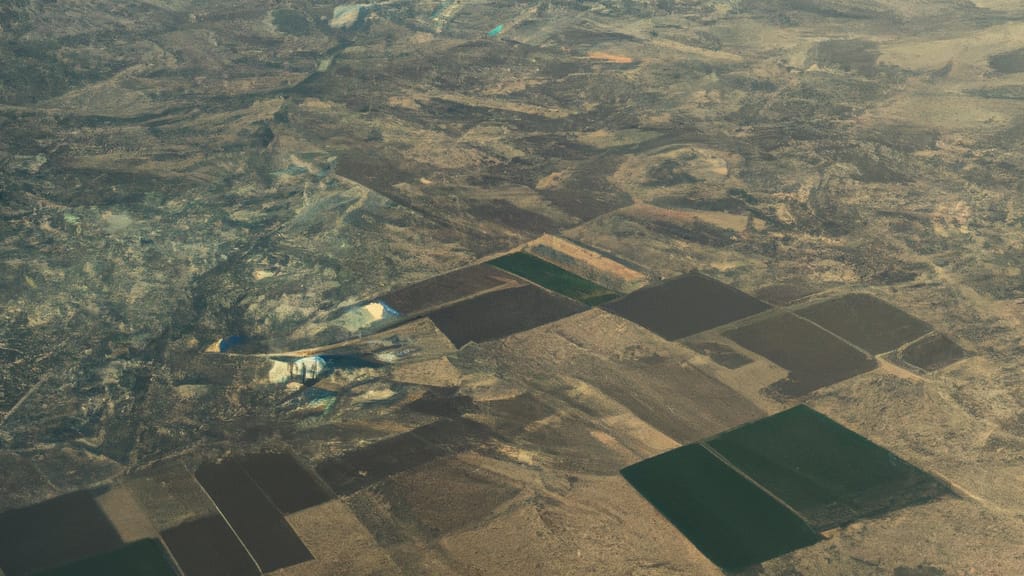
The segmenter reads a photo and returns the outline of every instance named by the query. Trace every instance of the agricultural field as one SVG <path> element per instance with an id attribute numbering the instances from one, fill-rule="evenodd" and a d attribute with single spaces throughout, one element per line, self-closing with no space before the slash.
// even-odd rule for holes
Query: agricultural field
<path id="1" fill-rule="evenodd" d="M 278 453 L 262 453 L 247 456 L 239 463 L 245 473 L 259 488 L 281 513 L 288 514 L 318 505 L 331 499 L 332 494 L 320 484 L 310 472 L 304 469 L 300 463 L 291 455 Z"/>
<path id="2" fill-rule="evenodd" d="M 522 277 L 543 287 L 591 306 L 595 306 L 617 298 L 618 294 L 546 261 L 526 253 L 520 252 L 500 257 L 489 262 L 490 265 L 497 267 Z"/>
<path id="3" fill-rule="evenodd" d="M 302 0 L 17 0 L 0 3 L 0 573 L 6 576 L 132 572 L 194 576 L 602 575 L 931 576 L 1024 574 L 1024 322 L 1024 214 L 1020 174 L 1024 171 L 1024 8 L 1015 0 L 761 0 L 412 0 L 360 3 Z"/>
<path id="4" fill-rule="evenodd" d="M 441 306 L 488 291 L 513 287 L 522 283 L 513 277 L 491 267 L 480 265 L 465 268 L 430 278 L 383 295 L 381 299 L 394 309 L 407 316 L 421 314 Z"/>
<path id="5" fill-rule="evenodd" d="M 931 331 L 930 326 L 886 302 L 865 294 L 850 294 L 797 309 L 796 313 L 872 354 L 879 354 L 890 351 L 902 345 L 917 339 Z"/>
<path id="6" fill-rule="evenodd" d="M 500 338 L 539 326 L 579 312 L 586 308 L 582 304 L 552 294 L 535 286 L 529 285 L 501 291 L 488 293 L 450 305 L 430 313 L 429 317 L 452 342 L 457 349 L 470 342 L 483 342 Z"/>
<path id="7" fill-rule="evenodd" d="M 130 574 L 140 576 L 175 576 L 176 573 L 160 542 L 152 539 L 137 541 L 111 552 L 88 558 L 53 570 L 40 572 L 38 576 L 103 576 L 113 574 Z"/>
<path id="8" fill-rule="evenodd" d="M 700 274 L 686 274 L 659 284 L 644 287 L 620 299 L 605 305 L 605 309 L 631 320 L 669 340 L 680 339 L 766 310 L 768 305 L 716 280 Z"/>
<path id="9" fill-rule="evenodd" d="M 631 484 L 715 563 L 727 571 L 735 571 L 817 542 L 820 537 L 796 515 L 782 504 L 761 490 L 700 445 L 688 445 L 624 469 L 622 473 Z"/>
<path id="10" fill-rule="evenodd" d="M 162 532 L 160 536 L 184 573 L 202 576 L 212 576 L 216 574 L 237 574 L 243 576 L 258 576 L 261 572 L 252 557 L 234 534 L 231 528 L 221 516 L 211 516 L 191 521 Z"/>
<path id="11" fill-rule="evenodd" d="M 913 342 L 894 353 L 893 357 L 899 361 L 904 362 L 925 372 L 931 372 L 945 367 L 966 357 L 967 352 L 947 336 L 939 333 L 932 333 Z"/>
<path id="12" fill-rule="evenodd" d="M 89 492 L 81 491 L 61 496 L 30 507 L 12 510 L 0 514 L 0 568 L 6 576 L 28 576 L 38 570 L 56 568 L 66 563 L 86 557 L 113 551 L 122 545 L 121 537 Z"/>
<path id="13" fill-rule="evenodd" d="M 711 559 L 726 571 L 739 570 L 812 544 L 822 537 L 817 534 L 868 517 L 889 513 L 910 505 L 924 503 L 950 494 L 948 486 L 806 406 L 799 406 L 761 419 L 697 443 L 678 448 L 623 469 L 621 474 L 661 513 Z"/>
<path id="14" fill-rule="evenodd" d="M 815 530 L 823 531 L 851 523 L 859 519 L 891 512 L 908 505 L 925 502 L 951 493 L 949 488 L 936 479 L 804 405 L 799 406 L 706 440 L 705 444 L 755 482 L 796 510 Z"/>
<path id="15" fill-rule="evenodd" d="M 876 361 L 837 336 L 791 313 L 778 313 L 726 332 L 728 337 L 742 346 L 766 358 L 788 370 L 790 374 L 788 380 L 774 384 L 771 391 L 785 397 L 797 397 L 875 368 Z"/>
<path id="16" fill-rule="evenodd" d="M 257 564 L 261 572 L 268 572 L 313 559 L 311 555 L 258 484 L 249 476 L 240 464 L 229 462 L 202 464 L 195 472 L 197 480 L 216 505 L 219 511 Z"/>

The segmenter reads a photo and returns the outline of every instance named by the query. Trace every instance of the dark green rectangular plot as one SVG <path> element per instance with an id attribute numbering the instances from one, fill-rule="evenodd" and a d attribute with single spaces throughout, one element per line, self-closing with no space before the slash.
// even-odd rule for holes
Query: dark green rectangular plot
<path id="1" fill-rule="evenodd" d="M 519 252 L 502 256 L 487 263 L 517 275 L 550 290 L 592 306 L 598 305 L 615 299 L 619 294 L 528 253 Z"/>
<path id="2" fill-rule="evenodd" d="M 37 573 L 35 576 L 105 576 L 120 575 L 143 576 L 176 576 L 176 572 L 159 541 L 154 539 L 145 539 L 133 543 L 108 553 L 92 557 L 55 569 Z"/>
<path id="3" fill-rule="evenodd" d="M 800 513 L 816 530 L 824 530 L 849 523 L 859 518 L 876 515 L 948 494 L 948 489 L 938 480 L 807 406 L 802 405 L 724 433 L 705 443 L 745 474 Z"/>
<path id="4" fill-rule="evenodd" d="M 725 570 L 738 570 L 817 542 L 821 538 L 794 513 L 727 465 L 701 445 L 691 444 L 668 452 L 623 469 L 621 474 L 699 549 L 710 559 Z"/>

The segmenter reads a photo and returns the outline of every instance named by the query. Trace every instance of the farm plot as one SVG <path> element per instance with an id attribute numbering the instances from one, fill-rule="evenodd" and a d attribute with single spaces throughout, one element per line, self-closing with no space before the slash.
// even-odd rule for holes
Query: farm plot
<path id="1" fill-rule="evenodd" d="M 763 487 L 795 509 L 817 530 L 825 530 L 850 523 L 860 518 L 879 515 L 910 505 L 927 501 L 948 493 L 948 489 L 938 480 L 803 404 L 793 408 L 722 434 L 705 442 L 708 446 Z"/>
<path id="2" fill-rule="evenodd" d="M 926 334 L 932 330 L 929 325 L 894 306 L 872 296 L 864 294 L 848 294 L 843 296 L 817 303 L 795 311 L 799 315 L 812 321 L 871 353 L 876 354 L 887 352 Z"/>
<path id="3" fill-rule="evenodd" d="M 120 575 L 143 576 L 176 576 L 176 572 L 172 566 L 160 542 L 154 539 L 147 539 L 137 541 L 111 552 L 91 557 L 59 568 L 38 573 L 34 576 L 103 576 Z"/>
<path id="4" fill-rule="evenodd" d="M 247 456 L 239 460 L 241 465 L 247 474 L 259 487 L 281 513 L 288 514 L 326 502 L 333 496 L 326 488 L 290 454 L 274 453 L 261 453 Z"/>
<path id="5" fill-rule="evenodd" d="M 706 276 L 696 273 L 689 273 L 658 284 L 645 287 L 614 301 L 603 305 L 604 309 L 619 315 L 640 325 L 668 340 L 676 340 L 753 315 L 768 309 L 768 305 L 740 291 Z"/>
<path id="6" fill-rule="evenodd" d="M 905 348 L 897 351 L 894 356 L 899 360 L 927 372 L 935 371 L 967 357 L 966 351 L 946 336 L 939 333 L 933 333 L 912 343 Z"/>
<path id="7" fill-rule="evenodd" d="M 737 570 L 815 543 L 821 538 L 795 514 L 771 496 L 764 492 L 702 446 L 691 444 L 643 461 L 622 470 L 622 475 L 664 516 L 710 559 L 725 570 Z"/>
<path id="8" fill-rule="evenodd" d="M 489 292 L 468 300 L 459 302 L 431 313 L 429 317 L 458 349 L 470 342 L 481 342 L 497 339 L 540 326 L 585 310 L 585 305 L 550 293 L 533 285 L 528 285 L 497 292 Z"/>
<path id="9" fill-rule="evenodd" d="M 489 264 L 517 275 L 543 287 L 588 305 L 595 306 L 615 299 L 619 294 L 535 256 L 521 252 L 506 255 L 490 261 Z"/>
<path id="10" fill-rule="evenodd" d="M 0 571 L 7 576 L 24 576 L 117 549 L 122 545 L 121 539 L 113 526 L 90 493 L 81 491 L 57 497 L 29 507 L 11 510 L 0 514 Z"/>
<path id="11" fill-rule="evenodd" d="M 313 559 L 311 554 L 260 488 L 236 462 L 202 464 L 196 471 L 196 478 L 207 492 L 262 571 L 267 572 Z"/>
<path id="12" fill-rule="evenodd" d="M 217 515 L 190 521 L 161 533 L 162 537 L 185 576 L 221 576 L 228 574 L 235 576 L 259 576 L 260 572 L 253 560 L 222 517 Z"/>
<path id="13" fill-rule="evenodd" d="M 433 277 L 386 294 L 379 299 L 403 315 L 408 316 L 415 315 L 458 300 L 499 288 L 516 286 L 522 284 L 521 280 L 493 267 L 485 265 L 476 265 Z"/>
<path id="14" fill-rule="evenodd" d="M 764 357 L 789 371 L 790 375 L 787 379 L 772 385 L 769 391 L 785 397 L 797 397 L 872 369 L 877 365 L 875 359 L 864 354 L 839 338 L 806 320 L 789 313 L 783 313 L 768 317 L 726 332 L 727 337 L 744 347 Z"/>

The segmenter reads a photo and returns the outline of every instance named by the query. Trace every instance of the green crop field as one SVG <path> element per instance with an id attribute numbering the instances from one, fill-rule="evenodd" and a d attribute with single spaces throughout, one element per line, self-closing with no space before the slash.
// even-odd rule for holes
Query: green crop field
<path id="1" fill-rule="evenodd" d="M 665 453 L 623 469 L 621 474 L 699 549 L 710 559 L 725 570 L 737 570 L 817 542 L 820 536 L 782 504 L 744 478 L 701 445 L 692 444 Z"/>
<path id="2" fill-rule="evenodd" d="M 800 405 L 786 411 L 743 426 L 711 439 L 705 443 L 749 477 L 799 512 L 818 531 L 849 523 L 859 518 L 880 514 L 909 505 L 929 500 L 946 493 L 948 489 L 936 479 L 875 444 L 804 405 Z"/>
<path id="3" fill-rule="evenodd" d="M 617 298 L 619 294 L 574 274 L 546 261 L 526 253 L 518 252 L 490 260 L 489 264 L 517 275 L 548 289 L 592 306 L 596 306 Z"/>

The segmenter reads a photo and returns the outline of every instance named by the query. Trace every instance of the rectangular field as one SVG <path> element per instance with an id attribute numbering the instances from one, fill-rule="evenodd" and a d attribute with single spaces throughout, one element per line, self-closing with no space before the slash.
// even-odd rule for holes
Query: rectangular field
<path id="1" fill-rule="evenodd" d="M 634 322 L 668 340 L 676 340 L 753 315 L 768 309 L 768 305 L 744 293 L 718 281 L 698 273 L 688 273 L 659 284 L 645 287 L 601 307 Z"/>
<path id="2" fill-rule="evenodd" d="M 925 372 L 930 372 L 945 367 L 966 357 L 967 353 L 957 344 L 941 333 L 933 333 L 913 343 L 896 353 L 897 359 L 907 363 Z"/>
<path id="3" fill-rule="evenodd" d="M 790 375 L 788 379 L 771 386 L 772 391 L 786 397 L 800 396 L 875 368 L 876 361 L 832 334 L 793 314 L 784 313 L 765 318 L 753 323 L 728 331 L 725 335 L 742 346 L 764 357 L 789 371 Z"/>
<path id="4" fill-rule="evenodd" d="M 680 530 L 703 553 L 724 570 L 735 571 L 817 542 L 820 537 L 790 510 L 725 464 L 701 445 L 691 444 L 662 454 L 623 469 L 621 473 L 660 513 Z"/>
<path id="5" fill-rule="evenodd" d="M 317 467 L 317 471 L 338 495 L 348 495 L 397 473 L 417 467 L 447 455 L 456 453 L 481 442 L 490 436 L 490 431 L 485 427 L 470 420 L 459 418 L 450 420 L 441 420 L 392 437 L 321 462 Z"/>
<path id="6" fill-rule="evenodd" d="M 913 504 L 924 502 L 948 493 L 948 489 L 936 479 L 803 404 L 728 432 L 705 442 L 708 446 L 763 487 L 795 509 L 817 530 L 825 530 L 850 523 L 860 518 L 881 514 Z"/>
<path id="7" fill-rule="evenodd" d="M 258 576 L 262 573 L 222 517 L 218 515 L 189 521 L 181 525 L 162 532 L 161 536 L 185 576 Z"/>
<path id="8" fill-rule="evenodd" d="M 520 280 L 496 268 L 485 265 L 476 265 L 433 277 L 403 288 L 398 289 L 383 296 L 379 299 L 403 315 L 410 316 L 477 294 L 502 287 L 510 287 L 522 284 Z"/>
<path id="9" fill-rule="evenodd" d="M 333 497 L 328 490 L 290 454 L 276 453 L 262 453 L 245 456 L 240 462 L 245 471 L 256 483 L 281 513 L 288 514 L 326 502 Z"/>
<path id="10" fill-rule="evenodd" d="M 0 515 L 0 570 L 7 576 L 25 576 L 117 549 L 122 545 L 122 539 L 89 492 L 80 491 L 57 497 L 29 507 L 6 511 Z"/>
<path id="11" fill-rule="evenodd" d="M 533 285 L 528 285 L 506 290 L 486 293 L 471 299 L 462 301 L 430 313 L 429 317 L 450 340 L 457 349 L 470 342 L 482 342 L 501 338 L 546 324 L 585 310 L 585 306 L 575 301 L 555 295 Z"/>
<path id="12" fill-rule="evenodd" d="M 848 294 L 843 296 L 811 305 L 794 312 L 799 315 L 812 321 L 873 354 L 884 353 L 916 339 L 931 331 L 931 326 L 888 303 L 866 294 Z"/>
<path id="13" fill-rule="evenodd" d="M 313 559 L 312 556 L 279 512 L 239 464 L 232 462 L 202 464 L 196 471 L 195 476 L 211 498 L 263 572 L 267 572 Z"/>
<path id="14" fill-rule="evenodd" d="M 591 306 L 595 306 L 616 298 L 619 294 L 537 257 L 523 252 L 518 252 L 502 256 L 487 263 L 517 275 L 548 289 Z"/>
<path id="15" fill-rule="evenodd" d="M 602 254 L 597 251 L 561 237 L 546 234 L 527 244 L 525 250 L 564 269 L 620 292 L 632 292 L 647 283 L 648 279 L 645 274 L 606 254 Z"/>
<path id="16" fill-rule="evenodd" d="M 159 541 L 154 539 L 145 539 L 134 542 L 114 551 L 91 557 L 59 568 L 38 573 L 34 576 L 113 576 L 120 575 L 143 576 L 176 576 L 176 572 Z"/>

